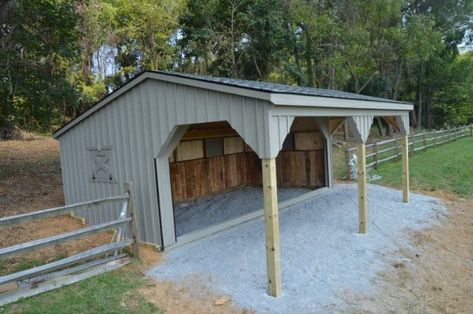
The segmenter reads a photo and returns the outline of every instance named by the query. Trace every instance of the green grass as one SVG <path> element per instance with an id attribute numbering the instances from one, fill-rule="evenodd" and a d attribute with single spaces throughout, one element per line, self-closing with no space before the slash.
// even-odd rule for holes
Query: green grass
<path id="1" fill-rule="evenodd" d="M 97 276 L 66 287 L 47 292 L 43 294 L 20 301 L 14 304 L 8 305 L 0 309 L 0 313 L 100 313 L 164 313 L 162 311 L 146 300 L 143 296 L 139 294 L 138 289 L 145 286 L 148 282 L 140 274 L 133 272 L 123 270 L 119 270 Z"/>
<path id="2" fill-rule="evenodd" d="M 469 196 L 473 195 L 473 138 L 467 137 L 433 148 L 427 149 L 426 151 L 418 152 L 410 158 L 410 184 L 412 189 L 433 191 L 440 190 L 451 192 L 464 196 Z M 378 170 L 373 172 L 382 176 L 382 179 L 375 182 L 396 187 L 401 187 L 402 182 L 401 163 L 397 161 L 386 163 L 380 166 Z"/>

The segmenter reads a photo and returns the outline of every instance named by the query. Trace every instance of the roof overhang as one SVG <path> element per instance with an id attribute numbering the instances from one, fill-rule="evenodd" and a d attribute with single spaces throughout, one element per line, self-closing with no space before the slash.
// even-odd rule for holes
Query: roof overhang
<path id="1" fill-rule="evenodd" d="M 102 108 L 112 101 L 147 79 L 151 79 L 204 89 L 268 101 L 276 106 L 290 106 L 320 108 L 355 109 L 397 111 L 412 111 L 413 105 L 408 103 L 396 102 L 389 100 L 385 102 L 381 101 L 360 100 L 341 98 L 291 94 L 281 93 L 275 93 L 234 86 L 213 82 L 206 81 L 156 72 L 145 71 L 138 75 L 134 78 L 112 93 L 106 96 L 93 106 L 74 119 L 60 128 L 53 134 L 54 138 L 58 138 L 86 118 Z"/>

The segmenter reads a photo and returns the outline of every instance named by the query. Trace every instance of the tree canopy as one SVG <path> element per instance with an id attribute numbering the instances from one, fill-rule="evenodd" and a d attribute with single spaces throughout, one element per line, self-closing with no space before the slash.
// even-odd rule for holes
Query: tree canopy
<path id="1" fill-rule="evenodd" d="M 376 1 L 354 0 L 46 0 L 0 0 L 0 130 L 16 126 L 30 130 L 47 131 L 76 116 L 141 71 L 147 69 L 156 69 L 269 81 L 339 90 L 413 102 L 416 108 L 412 118 L 415 127 L 435 127 L 473 122 L 473 54 L 468 52 L 472 37 L 473 0 L 388 0 Z"/>

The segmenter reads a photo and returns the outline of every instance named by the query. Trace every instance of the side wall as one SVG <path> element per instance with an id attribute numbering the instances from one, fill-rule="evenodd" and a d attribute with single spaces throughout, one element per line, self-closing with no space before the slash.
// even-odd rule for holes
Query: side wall
<path id="1" fill-rule="evenodd" d="M 125 181 L 132 181 L 135 186 L 137 201 L 137 219 L 142 241 L 162 245 L 162 237 L 156 178 L 155 159 L 169 140 L 170 135 L 177 125 L 227 120 L 231 125 L 260 156 L 269 154 L 270 149 L 269 120 L 270 104 L 264 101 L 153 80 L 146 80 L 122 95 L 77 125 L 71 130 L 60 136 L 62 171 L 66 204 L 74 203 L 123 193 Z M 112 179 L 108 182 L 92 182 L 94 163 L 91 151 L 103 149 L 110 146 L 110 159 L 107 163 Z M 93 212 L 89 210 L 81 210 L 77 214 L 85 217 L 89 223 L 97 223 L 117 217 L 120 206 L 116 204 Z M 167 244 L 172 243 L 172 222 L 168 215 L 166 219 L 167 236 Z M 168 204 L 171 195 L 160 195 L 159 204 Z M 158 181 L 163 186 L 169 186 L 169 177 L 160 177 Z M 169 214 L 168 208 L 164 214 Z M 161 186 L 160 191 L 166 190 Z"/>

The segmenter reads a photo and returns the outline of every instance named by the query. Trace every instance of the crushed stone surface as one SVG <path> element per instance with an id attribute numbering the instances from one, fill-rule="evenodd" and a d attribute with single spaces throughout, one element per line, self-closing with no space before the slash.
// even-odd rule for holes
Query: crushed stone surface
<path id="1" fill-rule="evenodd" d="M 447 210 L 437 198 L 411 193 L 411 203 L 402 203 L 402 192 L 393 189 L 374 185 L 368 185 L 368 235 L 358 235 L 357 188 L 355 184 L 340 184 L 304 202 L 292 206 L 280 212 L 280 226 L 282 285 L 283 295 L 277 299 L 266 295 L 266 265 L 264 231 L 264 219 L 260 218 L 231 228 L 217 234 L 166 252 L 164 262 L 148 271 L 148 276 L 163 280 L 180 283 L 193 276 L 203 278 L 199 283 L 202 287 L 230 297 L 237 306 L 253 310 L 258 313 L 291 313 L 336 312 L 353 308 L 344 296 L 354 293 L 377 293 L 373 278 L 389 266 L 395 252 L 402 248 L 411 246 L 408 231 L 424 229 L 438 223 L 444 218 Z M 198 291 L 198 285 L 191 290 Z"/>
<path id="2" fill-rule="evenodd" d="M 259 210 L 263 208 L 263 196 L 261 187 L 244 187 L 238 189 L 200 198 L 191 202 L 184 202 L 176 205 L 174 210 L 176 227 L 176 235 L 179 236 L 230 220 L 249 213 Z M 278 200 L 281 201 L 287 200 L 311 191 L 310 189 L 298 188 L 280 188 L 278 191 Z"/>

